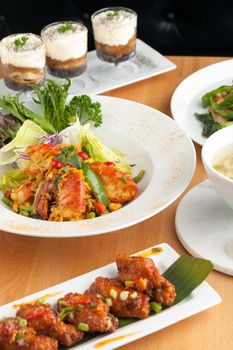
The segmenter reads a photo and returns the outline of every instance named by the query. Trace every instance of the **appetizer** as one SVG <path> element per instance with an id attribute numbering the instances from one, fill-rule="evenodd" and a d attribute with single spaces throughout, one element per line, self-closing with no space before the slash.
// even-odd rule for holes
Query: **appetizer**
<path id="1" fill-rule="evenodd" d="M 130 257 L 126 255 L 119 255 L 117 259 L 118 275 L 112 278 L 100 276 L 94 280 L 83 294 L 73 291 L 66 294 L 51 305 L 45 302 L 46 295 L 36 300 L 17 305 L 18 310 L 15 317 L 3 317 L 0 321 L 0 350 L 57 350 L 59 346 L 71 346 L 75 344 L 79 344 L 95 335 L 114 332 L 117 328 L 131 323 L 138 319 L 144 319 L 155 313 L 159 313 L 164 309 L 172 306 L 184 299 L 195 288 L 201 283 L 212 269 L 211 261 L 185 256 L 178 258 L 168 269 L 162 277 L 152 259 L 139 256 Z M 168 276 L 173 282 L 168 281 Z"/>

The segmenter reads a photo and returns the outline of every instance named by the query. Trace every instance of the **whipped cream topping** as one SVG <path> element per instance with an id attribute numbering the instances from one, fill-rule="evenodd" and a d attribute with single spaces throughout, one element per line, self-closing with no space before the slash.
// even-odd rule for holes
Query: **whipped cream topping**
<path id="1" fill-rule="evenodd" d="M 108 10 L 98 13 L 92 17 L 92 23 L 95 41 L 108 45 L 114 46 L 117 45 L 126 45 L 130 39 L 134 36 L 136 32 L 137 22 L 137 17 L 136 13 L 130 12 L 126 10 L 120 9 L 115 16 L 114 11 Z"/>
<path id="2" fill-rule="evenodd" d="M 0 43 L 0 55 L 2 64 L 12 64 L 13 66 L 20 67 L 36 68 L 43 69 L 45 65 L 45 47 L 40 37 L 34 34 L 30 33 L 26 33 L 24 34 L 17 34 L 11 35 L 2 39 Z M 18 47 L 15 43 L 15 39 L 20 39 L 24 36 L 28 38 L 24 45 Z"/>
<path id="3" fill-rule="evenodd" d="M 65 61 L 73 58 L 77 58 L 81 57 L 85 55 L 87 51 L 87 28 L 79 23 L 70 22 L 68 23 L 72 23 L 72 29 L 68 30 L 64 32 L 59 31 L 59 28 L 67 22 L 61 22 L 59 23 L 55 23 L 45 27 L 41 34 L 46 48 L 46 55 L 52 59 L 61 61 Z"/>

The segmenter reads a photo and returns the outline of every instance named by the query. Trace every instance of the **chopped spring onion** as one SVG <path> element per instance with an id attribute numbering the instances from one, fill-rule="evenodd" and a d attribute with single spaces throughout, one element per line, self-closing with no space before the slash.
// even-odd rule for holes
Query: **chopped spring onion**
<path id="1" fill-rule="evenodd" d="M 86 323 L 80 322 L 78 325 L 78 329 L 82 331 L 87 332 L 89 331 L 89 325 Z"/>
<path id="2" fill-rule="evenodd" d="M 112 298 L 115 299 L 116 299 L 118 295 L 117 291 L 112 288 L 109 293 Z"/>
<path id="3" fill-rule="evenodd" d="M 136 291 L 134 292 L 131 294 L 130 294 L 129 298 L 131 299 L 135 299 L 138 295 L 138 293 Z"/>
<path id="4" fill-rule="evenodd" d="M 19 316 L 17 316 L 17 319 L 19 322 L 20 327 L 26 327 L 27 323 L 27 320 Z"/>
<path id="5" fill-rule="evenodd" d="M 106 304 L 110 307 L 112 306 L 112 302 L 111 298 L 105 298 L 105 300 L 104 300 Z"/>
<path id="6" fill-rule="evenodd" d="M 151 309 L 152 310 L 156 313 L 160 313 L 162 311 L 162 307 L 161 304 L 154 301 L 150 303 Z"/>
<path id="7" fill-rule="evenodd" d="M 130 280 L 125 280 L 125 283 L 124 283 L 126 287 L 128 287 L 132 285 L 132 281 Z"/>

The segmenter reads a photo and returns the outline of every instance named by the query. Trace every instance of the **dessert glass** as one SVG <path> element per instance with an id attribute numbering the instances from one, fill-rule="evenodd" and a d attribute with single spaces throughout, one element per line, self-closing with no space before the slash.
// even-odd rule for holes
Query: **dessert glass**
<path id="1" fill-rule="evenodd" d="M 52 75 L 61 78 L 66 78 L 75 77 L 81 74 L 86 70 L 87 64 L 87 28 L 82 24 L 70 21 L 56 22 L 48 25 L 41 30 L 41 35 L 46 48 L 46 61 L 48 72 Z"/>
<path id="2" fill-rule="evenodd" d="M 0 43 L 0 54 L 2 66 L 2 70 L 5 84 L 8 88 L 15 90 L 29 90 L 33 84 L 39 85 L 44 82 L 45 72 L 45 47 L 41 37 L 31 33 L 26 33 L 24 34 L 13 34 L 2 39 Z"/>
<path id="3" fill-rule="evenodd" d="M 104 74 L 111 74 L 112 79 L 124 77 L 133 71 L 132 67 L 129 65 L 119 65 L 119 63 L 126 61 L 134 57 L 136 50 L 137 22 L 137 15 L 133 10 L 122 7 L 108 7 L 100 10 L 94 13 L 91 18 L 97 57 L 103 61 L 112 63 L 115 65 L 113 66 L 106 65 L 101 67 L 101 72 Z"/>

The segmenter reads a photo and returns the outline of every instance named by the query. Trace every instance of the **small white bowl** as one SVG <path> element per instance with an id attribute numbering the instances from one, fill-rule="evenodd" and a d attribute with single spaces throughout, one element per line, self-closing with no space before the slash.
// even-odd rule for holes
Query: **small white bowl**
<path id="1" fill-rule="evenodd" d="M 202 158 L 205 169 L 207 173 L 208 177 L 220 198 L 230 207 L 233 209 L 233 180 L 222 174 L 214 169 L 214 161 L 218 155 L 226 149 L 226 156 L 230 150 L 232 145 L 232 154 L 233 152 L 233 126 L 229 126 L 222 129 L 211 135 L 205 143 L 202 149 Z"/>

